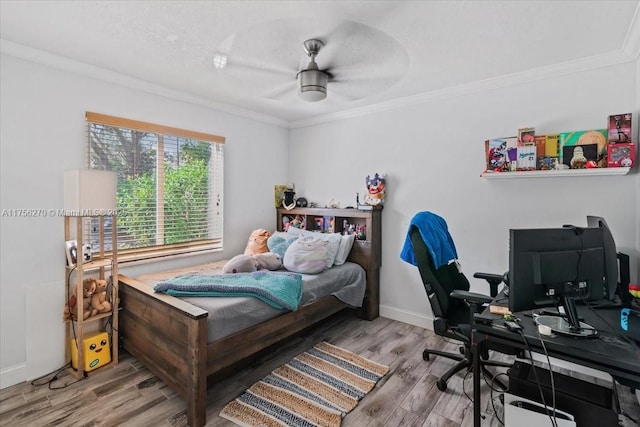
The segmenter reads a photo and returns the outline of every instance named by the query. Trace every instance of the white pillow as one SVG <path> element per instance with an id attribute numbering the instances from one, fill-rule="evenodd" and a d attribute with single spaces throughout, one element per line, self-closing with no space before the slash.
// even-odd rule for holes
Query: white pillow
<path id="1" fill-rule="evenodd" d="M 349 255 L 353 245 L 355 238 L 355 234 L 351 234 L 349 235 L 341 235 L 341 239 L 339 249 L 337 253 L 335 258 L 334 265 L 343 265 L 346 261 Z"/>
<path id="2" fill-rule="evenodd" d="M 286 232 L 294 235 L 305 236 L 309 236 L 317 238 L 328 242 L 328 248 L 327 269 L 334 265 L 335 259 L 340 247 L 340 244 L 342 236 L 336 233 L 326 233 L 316 232 L 290 227 Z"/>
<path id="3" fill-rule="evenodd" d="M 316 274 L 321 272 L 326 268 L 327 260 L 327 256 L 328 242 L 322 240 L 311 236 L 301 236 L 290 245 L 287 249 L 283 260 L 283 264 L 286 269 L 293 272 L 304 274 Z"/>

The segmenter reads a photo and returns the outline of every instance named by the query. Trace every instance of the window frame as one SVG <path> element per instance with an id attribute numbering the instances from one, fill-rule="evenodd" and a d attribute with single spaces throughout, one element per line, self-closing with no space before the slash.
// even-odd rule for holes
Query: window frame
<path id="1" fill-rule="evenodd" d="M 208 227 L 214 227 L 213 231 L 217 231 L 216 236 L 207 239 L 156 245 L 134 248 L 118 248 L 118 254 L 119 262 L 131 262 L 166 257 L 183 256 L 196 253 L 215 252 L 223 250 L 223 228 L 224 150 L 225 138 L 221 136 L 119 117 L 86 111 L 85 116 L 87 127 L 86 150 L 86 166 L 91 169 L 91 124 L 97 124 L 114 127 L 157 134 L 158 146 L 165 136 L 188 139 L 198 142 L 206 142 L 211 143 L 219 158 L 217 160 L 212 157 L 214 170 L 214 180 L 208 202 L 213 215 L 218 215 L 218 219 L 208 223 Z M 160 171 L 156 170 L 156 179 Z"/>

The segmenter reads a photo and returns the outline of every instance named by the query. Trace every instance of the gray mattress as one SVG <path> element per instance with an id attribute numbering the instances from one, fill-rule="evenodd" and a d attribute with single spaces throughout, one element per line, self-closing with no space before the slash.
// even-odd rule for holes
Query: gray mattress
<path id="1" fill-rule="evenodd" d="M 215 341 L 275 317 L 286 312 L 274 308 L 256 298 L 246 297 L 184 297 L 182 299 L 208 312 L 208 342 Z M 348 305 L 355 307 L 362 307 L 366 286 L 366 273 L 362 267 L 355 263 L 347 262 L 340 266 L 335 266 L 316 275 L 302 274 L 303 292 L 301 306 L 312 303 L 328 295 L 332 295 Z M 210 269 L 201 269 L 191 274 L 210 274 L 219 271 L 219 265 Z M 152 278 L 139 278 L 152 286 L 161 280 L 156 276 Z"/>

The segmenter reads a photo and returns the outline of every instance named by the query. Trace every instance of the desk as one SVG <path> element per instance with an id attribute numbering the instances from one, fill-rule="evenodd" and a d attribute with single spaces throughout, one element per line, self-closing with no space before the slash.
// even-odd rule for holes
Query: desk
<path id="1" fill-rule="evenodd" d="M 549 356 L 592 368 L 610 374 L 618 383 L 640 389 L 640 350 L 637 346 L 633 347 L 626 343 L 609 340 L 605 341 L 603 337 L 614 338 L 609 333 L 600 332 L 598 338 L 575 338 L 566 336 L 542 337 Z M 481 374 L 480 369 L 480 349 L 485 345 L 497 344 L 518 349 L 528 350 L 521 335 L 503 328 L 501 320 L 496 320 L 493 325 L 475 324 L 472 333 L 474 416 L 474 426 L 480 427 L 481 398 L 480 393 Z M 596 313 L 584 306 L 578 306 L 579 316 L 583 317 L 585 322 L 598 330 L 605 331 L 612 330 L 608 323 L 615 328 L 619 323 L 619 309 L 598 309 Z M 531 351 L 545 354 L 530 311 L 515 314 L 521 321 L 522 331 Z"/>

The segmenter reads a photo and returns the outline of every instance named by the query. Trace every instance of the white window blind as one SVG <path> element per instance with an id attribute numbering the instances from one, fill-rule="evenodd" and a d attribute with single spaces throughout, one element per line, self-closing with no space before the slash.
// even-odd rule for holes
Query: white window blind
<path id="1" fill-rule="evenodd" d="M 87 162 L 90 169 L 110 170 L 117 172 L 117 222 L 119 259 L 140 259 L 213 249 L 222 249 L 223 213 L 223 183 L 224 137 L 100 114 L 87 112 Z M 90 226 L 91 241 L 98 240 L 98 228 L 96 219 Z M 105 226 L 105 241 L 110 242 L 111 226 L 108 217 Z"/>

